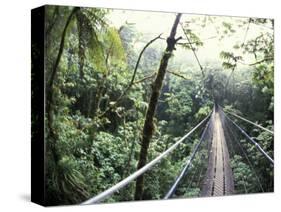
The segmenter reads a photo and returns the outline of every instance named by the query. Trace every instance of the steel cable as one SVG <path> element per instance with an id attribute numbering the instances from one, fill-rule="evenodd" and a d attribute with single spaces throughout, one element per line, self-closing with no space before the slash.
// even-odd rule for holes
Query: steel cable
<path id="1" fill-rule="evenodd" d="M 226 125 L 227 130 L 231 133 L 233 140 L 237 143 L 239 148 L 240 148 L 240 152 L 243 153 L 243 154 L 252 170 L 256 178 L 260 188 L 263 193 L 264 191 L 264 190 L 259 178 L 252 163 L 246 153 L 244 149 L 240 143 L 237 138 L 237 136 L 235 136 L 233 131 L 229 125 L 230 124 L 226 124 L 227 126 Z"/>
<path id="2" fill-rule="evenodd" d="M 274 165 L 274 161 L 261 147 L 257 142 L 253 139 L 240 127 L 233 121 L 222 111 L 227 119 L 238 129 L 239 129 L 240 132 L 250 141 L 254 144 L 257 148 L 270 162 L 270 163 Z"/>
<path id="3" fill-rule="evenodd" d="M 198 143 L 194 149 L 190 157 L 187 161 L 185 167 L 184 167 L 174 183 L 171 187 L 170 189 L 165 196 L 164 199 L 167 199 L 171 197 L 174 193 L 179 183 L 184 176 L 186 176 L 188 170 L 191 164 L 191 163 L 195 156 L 197 152 L 205 137 L 205 135 L 208 129 L 210 124 L 210 120 L 209 120 L 203 132 L 199 142 Z"/>
<path id="4" fill-rule="evenodd" d="M 240 119 L 253 125 L 272 134 L 273 136 L 274 134 L 274 132 L 264 127 L 262 127 L 262 126 L 251 121 L 246 119 L 247 118 L 244 118 L 232 112 L 226 111 L 225 112 L 234 116 Z"/>
<path id="5" fill-rule="evenodd" d="M 154 159 L 148 163 L 143 167 L 121 181 L 110 188 L 95 196 L 89 199 L 82 203 L 80 204 L 84 205 L 97 203 L 102 201 L 107 198 L 120 189 L 124 187 L 130 183 L 138 177 L 143 174 L 151 168 L 170 153 L 171 152 L 188 137 L 198 128 L 210 117 L 211 113 L 206 117 L 198 124 L 191 130 L 174 144 L 171 146 L 169 148 Z"/>

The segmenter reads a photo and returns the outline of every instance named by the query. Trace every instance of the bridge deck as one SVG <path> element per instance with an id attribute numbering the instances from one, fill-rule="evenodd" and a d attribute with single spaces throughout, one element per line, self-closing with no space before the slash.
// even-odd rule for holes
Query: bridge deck
<path id="1" fill-rule="evenodd" d="M 234 186 L 232 172 L 229 162 L 229 155 L 227 146 L 222 125 L 219 111 L 215 111 L 212 118 L 214 122 L 213 137 L 212 142 L 210 146 L 209 153 L 209 162 L 207 171 L 205 179 L 203 185 L 202 189 L 201 196 L 220 196 L 225 195 L 232 194 L 234 190 Z"/>

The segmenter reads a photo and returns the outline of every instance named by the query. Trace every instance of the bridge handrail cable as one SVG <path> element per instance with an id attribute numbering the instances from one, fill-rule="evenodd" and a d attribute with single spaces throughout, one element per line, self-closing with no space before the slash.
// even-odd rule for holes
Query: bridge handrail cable
<path id="1" fill-rule="evenodd" d="M 223 110 L 222 111 L 227 119 L 236 127 L 237 127 L 242 134 L 257 147 L 257 148 L 270 162 L 270 163 L 274 165 L 274 161 L 261 147 L 257 142 L 253 139 L 239 126 L 225 114 Z"/>
<path id="2" fill-rule="evenodd" d="M 264 192 L 264 190 L 259 178 L 255 169 L 245 150 L 244 149 L 244 148 L 240 143 L 237 137 L 234 133 L 232 129 L 231 128 L 231 127 L 226 126 L 226 127 L 231 134 L 234 139 L 232 141 L 234 140 L 237 144 L 239 148 L 241 153 L 243 154 L 246 159 L 256 178 L 259 186 L 262 192 Z"/>
<path id="3" fill-rule="evenodd" d="M 124 187 L 141 175 L 143 174 L 151 168 L 170 153 L 171 152 L 188 137 L 198 128 L 210 117 L 211 113 L 206 117 L 198 124 L 191 130 L 185 135 L 175 143 L 166 150 L 144 166 L 118 183 L 108 189 L 97 195 L 87 200 L 80 204 L 84 205 L 97 203 L 102 201 L 116 192 L 120 189 Z"/>
<path id="4" fill-rule="evenodd" d="M 262 126 L 251 121 L 238 115 L 234 113 L 229 111 L 225 111 L 225 112 L 234 116 L 240 119 L 253 125 L 272 134 L 274 134 L 274 132 L 264 127 L 262 127 Z"/>
<path id="5" fill-rule="evenodd" d="M 164 199 L 167 199 L 171 197 L 174 193 L 179 183 L 184 176 L 186 176 L 187 173 L 192 162 L 195 157 L 196 153 L 197 153 L 200 146 L 204 140 L 204 137 L 210 124 L 210 118 L 201 136 L 200 140 L 194 149 L 190 157 L 186 162 L 186 164 L 184 168 L 183 168 L 181 172 L 176 179 L 174 183 L 169 190 L 165 196 Z"/>

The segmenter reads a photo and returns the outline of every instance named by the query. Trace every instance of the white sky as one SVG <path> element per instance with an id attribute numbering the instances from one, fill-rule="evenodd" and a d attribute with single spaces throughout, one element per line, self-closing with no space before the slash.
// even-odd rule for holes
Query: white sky
<path id="1" fill-rule="evenodd" d="M 203 47 L 199 47 L 197 55 L 203 67 L 206 61 L 223 63 L 219 56 L 221 51 L 233 51 L 233 47 L 237 42 L 241 44 L 244 40 L 247 24 L 245 24 L 230 37 L 226 37 L 220 41 L 216 32 L 215 26 L 221 26 L 223 21 L 232 23 L 236 21 L 248 21 L 247 18 L 216 16 L 211 16 L 216 18 L 213 25 L 210 21 L 204 29 L 202 26 L 197 26 L 191 22 L 190 26 L 194 33 L 197 34 L 204 44 Z M 116 27 L 118 28 L 126 23 L 126 21 L 130 23 L 135 23 L 135 27 L 137 31 L 147 38 L 147 42 L 161 33 L 163 33 L 162 37 L 167 37 L 170 31 L 176 15 L 175 13 L 159 12 L 133 11 L 131 10 L 112 10 L 108 16 L 109 21 Z M 174 54 L 175 55 L 174 60 L 185 60 L 197 67 L 198 66 L 191 50 L 186 50 L 178 47 Z M 247 34 L 246 41 L 258 35 L 263 31 L 269 31 L 263 27 L 251 24 Z M 206 15 L 199 15 L 183 14 L 180 22 L 190 21 L 194 18 L 199 18 L 203 19 Z M 179 25 L 177 32 L 177 37 L 180 36 L 185 37 L 180 26 Z M 252 57 L 245 57 L 246 63 L 254 62 Z M 142 48 L 146 43 L 137 43 L 135 48 Z M 160 45 L 163 49 L 166 46 L 165 41 L 161 41 L 162 45 Z M 213 37 L 214 35 L 217 38 L 205 40 L 207 38 Z M 238 53 L 243 54 L 240 52 L 236 52 Z"/>

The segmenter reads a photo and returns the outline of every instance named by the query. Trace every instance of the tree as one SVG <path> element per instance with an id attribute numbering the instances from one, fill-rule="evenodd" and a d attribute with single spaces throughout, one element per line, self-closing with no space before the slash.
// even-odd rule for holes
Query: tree
<path id="1" fill-rule="evenodd" d="M 57 72 L 58 68 L 61 58 L 64 48 L 65 39 L 67 30 L 70 23 L 72 19 L 75 14 L 79 9 L 80 8 L 77 7 L 73 8 L 69 16 L 66 21 L 61 37 L 61 39 L 58 53 L 53 67 L 52 71 L 50 75 L 50 79 L 47 86 L 47 95 L 46 93 L 47 99 L 47 104 L 46 111 L 49 115 L 51 106 L 53 100 L 52 99 L 52 90 L 56 75 L 57 75 Z"/>
<path id="2" fill-rule="evenodd" d="M 145 121 L 143 129 L 141 148 L 139 160 L 137 168 L 139 169 L 143 167 L 146 163 L 147 159 L 147 155 L 151 138 L 154 130 L 154 125 L 153 120 L 159 97 L 163 82 L 165 76 L 168 63 L 169 60 L 172 55 L 172 53 L 175 48 L 176 43 L 180 38 L 175 39 L 176 31 L 180 20 L 181 14 L 177 14 L 176 18 L 173 25 L 169 36 L 167 39 L 167 46 L 162 58 L 160 64 L 156 78 L 152 86 L 152 92 L 146 114 Z M 144 176 L 140 176 L 136 181 L 135 200 L 142 200 L 143 190 L 143 186 Z"/>

